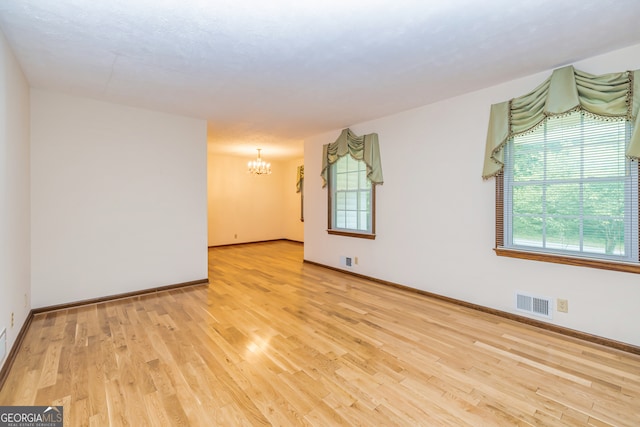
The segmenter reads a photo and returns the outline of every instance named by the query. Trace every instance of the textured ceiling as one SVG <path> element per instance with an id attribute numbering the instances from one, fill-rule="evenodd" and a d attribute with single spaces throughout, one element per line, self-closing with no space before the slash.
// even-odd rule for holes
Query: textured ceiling
<path id="1" fill-rule="evenodd" d="M 250 155 L 260 146 L 266 159 L 301 156 L 303 137 L 398 112 L 640 42 L 640 0 L 320 0 L 0 0 L 0 26 L 21 64 L 31 86 L 118 103 L 206 119 L 209 124 L 209 142 L 211 151 Z"/>

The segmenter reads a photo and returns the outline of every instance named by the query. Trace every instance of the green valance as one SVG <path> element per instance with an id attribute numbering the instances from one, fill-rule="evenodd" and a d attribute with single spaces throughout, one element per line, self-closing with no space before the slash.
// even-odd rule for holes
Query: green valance
<path id="1" fill-rule="evenodd" d="M 576 70 L 570 65 L 553 71 L 552 75 L 530 93 L 512 100 L 492 105 L 490 115 L 485 152 L 483 178 L 487 179 L 500 173 L 503 168 L 503 149 L 508 140 L 515 136 L 531 131 L 541 124 L 546 118 L 565 114 L 576 111 L 582 111 L 595 117 L 607 120 L 628 120 L 634 122 L 634 129 L 626 155 L 633 160 L 640 159 L 640 121 L 638 117 L 640 106 L 640 70 L 606 74 L 597 76 Z"/>
<path id="2" fill-rule="evenodd" d="M 378 134 L 374 133 L 361 136 L 357 136 L 348 128 L 343 130 L 338 138 L 334 143 L 323 145 L 323 154 L 321 175 L 323 179 L 323 189 L 327 183 L 329 165 L 333 164 L 341 157 L 350 154 L 355 160 L 363 160 L 367 167 L 367 176 L 374 185 L 383 183 L 383 179 L 379 149 Z"/>
<path id="3" fill-rule="evenodd" d="M 304 165 L 302 165 L 297 167 L 296 192 L 300 193 L 302 189 L 302 182 L 304 178 Z"/>

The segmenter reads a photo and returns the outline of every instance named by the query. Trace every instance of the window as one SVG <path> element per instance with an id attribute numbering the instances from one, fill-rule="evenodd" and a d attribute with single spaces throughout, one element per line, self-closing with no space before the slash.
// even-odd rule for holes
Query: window
<path id="1" fill-rule="evenodd" d="M 375 239 L 375 186 L 383 183 L 383 178 L 378 139 L 378 135 L 374 133 L 358 136 L 346 127 L 334 143 L 323 145 L 323 150 L 321 176 L 323 181 L 323 188 L 328 185 L 328 233 L 346 236 Z"/>
<path id="2" fill-rule="evenodd" d="M 364 161 L 355 159 L 350 155 L 345 155 L 329 166 L 329 232 L 333 234 L 344 234 L 358 237 L 375 238 L 374 213 L 374 186 L 367 177 L 367 167 Z"/>
<path id="3" fill-rule="evenodd" d="M 638 164 L 627 159 L 626 153 L 632 131 L 631 121 L 598 119 L 577 111 L 566 115 L 546 119 L 531 132 L 512 137 L 504 147 L 504 170 L 497 180 L 496 231 L 497 252 L 501 249 L 539 253 L 539 259 L 553 261 L 547 257 L 566 257 L 584 259 L 585 263 L 569 262 L 574 264 L 590 265 L 590 259 L 604 264 L 594 266 L 616 269 L 611 263 L 638 263 Z"/>
<path id="4" fill-rule="evenodd" d="M 302 165 L 297 167 L 296 193 L 300 193 L 300 221 L 304 223 L 304 165 Z"/>
<path id="5" fill-rule="evenodd" d="M 491 106 L 482 175 L 484 179 L 496 177 L 496 251 L 497 255 L 622 271 L 640 273 L 638 217 L 638 166 L 640 156 L 640 70 L 595 75 L 568 66 L 557 69 L 530 93 Z"/>

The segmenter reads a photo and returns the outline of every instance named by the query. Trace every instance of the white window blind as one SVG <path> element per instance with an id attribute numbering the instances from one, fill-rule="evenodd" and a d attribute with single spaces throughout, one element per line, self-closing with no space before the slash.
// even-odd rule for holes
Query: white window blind
<path id="1" fill-rule="evenodd" d="M 504 247 L 625 261 L 638 261 L 638 210 L 637 165 L 625 158 L 625 152 L 631 133 L 631 124 L 626 121 L 610 121 L 594 118 L 579 111 L 559 117 L 549 118 L 532 132 L 514 137 L 507 145 L 505 152 L 504 191 Z"/>

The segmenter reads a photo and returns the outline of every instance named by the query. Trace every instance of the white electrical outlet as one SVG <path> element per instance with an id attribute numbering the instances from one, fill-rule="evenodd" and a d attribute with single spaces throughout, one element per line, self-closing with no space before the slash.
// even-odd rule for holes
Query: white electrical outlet
<path id="1" fill-rule="evenodd" d="M 559 312 L 568 313 L 568 300 L 566 299 L 557 299 L 557 311 Z"/>

